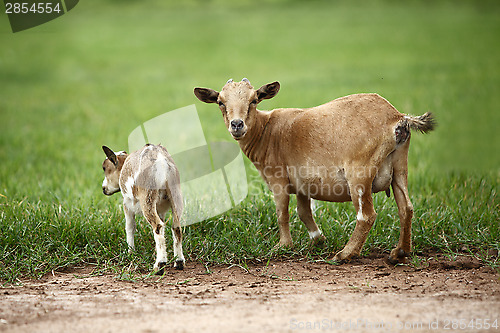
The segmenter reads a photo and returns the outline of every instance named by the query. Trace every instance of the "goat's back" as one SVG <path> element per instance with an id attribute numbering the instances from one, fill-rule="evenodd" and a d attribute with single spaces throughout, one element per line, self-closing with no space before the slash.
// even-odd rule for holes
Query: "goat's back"
<path id="1" fill-rule="evenodd" d="M 331 163 L 339 165 L 348 160 L 356 160 L 362 163 L 379 153 L 385 155 L 396 148 L 396 141 L 394 131 L 399 121 L 404 120 L 404 115 L 396 110 L 388 101 L 377 94 L 357 94 L 343 97 L 313 108 L 303 109 L 278 109 L 271 111 L 269 121 L 270 126 L 274 132 L 273 137 L 278 138 L 281 154 L 286 159 L 308 159 L 303 161 L 295 161 L 290 164 L 317 163 L 327 160 Z"/>
<path id="2" fill-rule="evenodd" d="M 124 186 L 133 179 L 133 185 L 139 188 L 149 190 L 157 190 L 166 189 L 169 185 L 169 179 L 177 179 L 178 184 L 179 174 L 174 162 L 167 150 L 162 146 L 149 144 L 141 149 L 129 155 L 124 164 L 120 177 L 120 184 Z"/>

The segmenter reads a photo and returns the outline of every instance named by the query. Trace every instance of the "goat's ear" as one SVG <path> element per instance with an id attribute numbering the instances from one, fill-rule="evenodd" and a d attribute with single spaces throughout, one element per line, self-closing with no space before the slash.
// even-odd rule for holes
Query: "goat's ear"
<path id="1" fill-rule="evenodd" d="M 104 152 L 110 161 L 116 166 L 118 163 L 118 161 L 116 155 L 110 148 L 106 146 L 102 146 L 102 148 Z"/>
<path id="2" fill-rule="evenodd" d="M 212 89 L 206 88 L 194 88 L 194 93 L 199 100 L 206 103 L 217 103 L 219 92 L 216 91 Z"/>
<path id="3" fill-rule="evenodd" d="M 259 102 L 265 99 L 269 99 L 275 96 L 278 92 L 280 88 L 280 84 L 277 80 L 275 82 L 264 85 L 257 90 L 257 97 Z"/>

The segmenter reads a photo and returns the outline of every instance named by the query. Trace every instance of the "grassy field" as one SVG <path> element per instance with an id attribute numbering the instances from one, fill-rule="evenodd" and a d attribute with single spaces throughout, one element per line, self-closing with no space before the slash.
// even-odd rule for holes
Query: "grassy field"
<path id="1" fill-rule="evenodd" d="M 486 253 L 500 249 L 500 205 L 498 194 L 500 175 L 498 91 L 500 84 L 500 43 L 500 3 L 493 1 L 373 1 L 266 1 L 260 2 L 194 1 L 167 1 L 84 1 L 60 18 L 39 27 L 13 34 L 5 14 L 0 14 L 0 280 L 11 282 L 22 276 L 36 277 L 51 271 L 85 263 L 125 276 L 149 271 L 154 260 L 153 238 L 147 223 L 140 223 L 136 241 L 138 253 L 127 255 L 120 194 L 110 198 L 101 194 L 103 143 L 118 150 L 126 149 L 129 132 L 152 117 L 195 103 L 208 141 L 230 140 L 217 107 L 200 103 L 191 92 L 196 85 L 219 89 L 230 78 L 248 77 L 256 87 L 279 79 L 282 89 L 276 98 L 261 103 L 260 108 L 313 106 L 350 93 L 376 92 L 385 97 L 402 112 L 419 115 L 429 110 L 437 115 L 439 129 L 428 135 L 413 135 L 409 163 L 410 192 L 415 209 L 413 229 L 415 254 L 439 251 L 453 255 L 463 250 L 498 268 L 499 261 Z M 305 257 L 323 261 L 344 245 L 354 226 L 355 214 L 351 204 L 319 203 L 315 218 L 328 239 L 324 249 L 309 250 L 307 232 L 293 210 L 291 221 L 295 247 L 292 251 L 276 254 L 270 251 L 279 238 L 272 197 L 247 162 L 252 191 L 241 205 L 223 215 L 185 228 L 185 251 L 188 261 L 244 264 L 249 260 L 267 260 L 274 256 Z M 394 200 L 378 193 L 375 200 L 378 217 L 364 250 L 389 251 L 397 241 L 399 226 Z"/>

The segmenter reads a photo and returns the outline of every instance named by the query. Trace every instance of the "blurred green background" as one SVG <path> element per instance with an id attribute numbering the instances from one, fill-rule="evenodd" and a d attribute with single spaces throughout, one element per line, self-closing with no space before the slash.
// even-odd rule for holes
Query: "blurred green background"
<path id="1" fill-rule="evenodd" d="M 385 97 L 401 112 L 418 115 L 430 110 L 435 113 L 439 126 L 433 134 L 413 136 L 410 159 L 410 193 L 422 199 L 418 203 L 459 211 L 464 199 L 468 205 L 483 204 L 470 223 L 475 224 L 487 214 L 487 223 L 498 224 L 498 187 L 500 175 L 498 90 L 500 86 L 500 1 L 392 1 L 293 1 L 281 0 L 232 2 L 227 0 L 201 1 L 102 1 L 80 1 L 75 8 L 58 19 L 25 31 L 12 33 L 6 13 L 0 13 L 0 215 L 4 227 L 21 216 L 27 217 L 37 209 L 28 207 L 19 214 L 23 202 L 50 207 L 51 213 L 36 217 L 50 222 L 54 214 L 95 206 L 98 210 L 89 220 L 99 222 L 107 215 L 98 209 L 113 199 L 119 219 L 118 197 L 106 198 L 101 194 L 102 173 L 100 165 L 104 156 L 100 148 L 103 143 L 117 150 L 126 149 L 129 132 L 151 118 L 187 105 L 196 103 L 208 141 L 230 140 L 217 107 L 199 102 L 193 94 L 193 87 L 200 86 L 220 89 L 229 78 L 239 80 L 247 76 L 255 87 L 277 80 L 281 82 L 281 91 L 276 97 L 261 104 L 262 109 L 315 106 L 351 93 L 376 92 Z M 457 188 L 457 176 L 460 189 L 448 207 L 444 193 Z M 488 188 L 483 196 L 471 183 Z"/>
<path id="2" fill-rule="evenodd" d="M 314 106 L 350 93 L 376 92 L 385 97 L 402 112 L 418 115 L 433 110 L 439 123 L 439 129 L 430 136 L 414 136 L 410 165 L 431 171 L 457 169 L 469 172 L 499 170 L 499 143 L 497 94 L 500 81 L 500 44 L 498 38 L 500 23 L 500 4 L 495 1 L 284 1 L 231 1 L 83 1 L 65 15 L 46 24 L 13 34 L 5 14 L 0 14 L 0 193 L 7 196 L 43 197 L 49 191 L 80 197 L 93 195 L 97 187 L 101 144 L 125 150 L 129 131 L 145 121 L 173 109 L 194 104 L 203 115 L 205 131 L 210 139 L 227 138 L 217 107 L 201 104 L 191 92 L 196 85 L 220 89 L 227 79 L 248 77 L 255 87 L 278 79 L 283 86 L 278 97 L 261 104 L 261 108 Z"/>

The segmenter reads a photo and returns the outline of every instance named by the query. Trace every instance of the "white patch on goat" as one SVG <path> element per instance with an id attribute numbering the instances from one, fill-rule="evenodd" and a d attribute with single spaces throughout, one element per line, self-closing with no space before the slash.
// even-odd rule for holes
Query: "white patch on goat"
<path id="1" fill-rule="evenodd" d="M 362 212 L 362 199 L 363 191 L 360 189 L 358 189 L 358 204 L 359 206 L 357 216 L 357 220 L 361 221 L 365 221 L 366 220 Z"/>
<path id="2" fill-rule="evenodd" d="M 167 174 L 169 172 L 169 168 L 170 166 L 167 160 L 163 155 L 159 155 L 156 161 L 155 162 L 156 168 L 156 172 L 154 176 L 155 178 L 155 187 L 158 189 L 162 189 L 166 188 Z"/>
<path id="3" fill-rule="evenodd" d="M 310 231 L 308 232 L 309 234 L 310 239 L 314 239 L 322 235 L 321 229 L 320 231 L 319 229 L 317 230 L 312 232 Z"/>
<path id="4" fill-rule="evenodd" d="M 135 200 L 133 193 L 133 188 L 135 181 L 134 177 L 130 176 L 129 176 L 126 181 L 124 185 L 124 189 L 122 189 L 122 194 L 123 198 L 131 202 Z"/>
<path id="5" fill-rule="evenodd" d="M 315 212 L 317 207 L 316 202 L 314 199 L 311 199 L 310 203 L 311 211 L 314 213 Z"/>
<path id="6" fill-rule="evenodd" d="M 131 196 L 132 197 L 125 197 L 124 195 L 123 200 L 123 204 L 126 205 L 129 210 L 135 214 L 139 215 L 143 215 L 143 214 L 140 203 L 137 199 Z"/>
<path id="7" fill-rule="evenodd" d="M 110 184 L 109 185 L 108 179 L 106 176 L 103 181 L 102 187 L 106 189 L 107 193 L 112 193 L 116 192 L 120 190 L 118 187 L 115 187 Z"/>
<path id="8" fill-rule="evenodd" d="M 176 257 L 176 261 L 185 261 L 185 259 L 183 255 L 182 244 L 178 239 L 173 229 L 172 230 L 173 241 L 174 249 L 174 257 Z"/>
<path id="9" fill-rule="evenodd" d="M 157 256 L 155 265 L 155 269 L 157 269 L 159 263 L 166 263 L 167 261 L 166 245 L 165 243 L 164 232 L 165 226 L 162 222 L 160 227 L 159 234 L 158 235 L 155 231 L 154 234 L 154 240 L 155 238 Z"/>
<path id="10" fill-rule="evenodd" d="M 133 213 L 142 215 L 142 211 L 138 199 L 134 197 L 133 191 L 133 187 L 135 183 L 137 177 L 139 173 L 138 172 L 133 176 L 129 176 L 129 177 L 126 181 L 124 186 L 125 188 L 122 192 L 123 199 L 124 205 L 126 205 L 130 211 L 134 212 Z"/>
<path id="11" fill-rule="evenodd" d="M 123 192 L 125 195 L 126 193 L 128 197 L 133 197 L 132 191 L 132 187 L 133 187 L 135 180 L 133 179 L 135 178 L 130 176 L 126 181 L 124 187 L 125 185 L 125 188 Z"/>
<path id="12" fill-rule="evenodd" d="M 129 253 L 133 251 L 135 249 L 134 240 L 134 236 L 136 228 L 135 215 L 133 211 L 127 206 L 125 210 L 126 227 L 126 231 L 127 243 L 129 247 Z M 124 202 L 126 202 L 125 199 Z"/>

